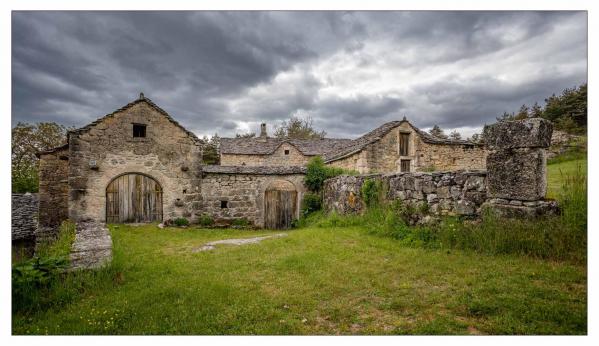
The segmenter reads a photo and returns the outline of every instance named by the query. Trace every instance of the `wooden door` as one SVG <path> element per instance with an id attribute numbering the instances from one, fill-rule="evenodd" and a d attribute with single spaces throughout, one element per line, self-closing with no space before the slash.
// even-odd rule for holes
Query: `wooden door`
<path id="1" fill-rule="evenodd" d="M 291 228 L 292 221 L 296 218 L 297 200 L 297 191 L 277 190 L 267 190 L 265 193 L 265 228 L 270 229 L 287 229 Z"/>
<path id="2" fill-rule="evenodd" d="M 150 222 L 162 220 L 162 190 L 159 184 L 153 179 L 142 174 L 131 173 L 122 175 L 114 179 L 108 186 L 106 190 L 106 223 Z"/>

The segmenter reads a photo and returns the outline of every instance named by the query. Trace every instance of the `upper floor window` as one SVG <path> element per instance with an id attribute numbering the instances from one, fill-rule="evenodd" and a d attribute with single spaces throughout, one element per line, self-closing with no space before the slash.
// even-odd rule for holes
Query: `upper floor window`
<path id="1" fill-rule="evenodd" d="M 400 156 L 408 156 L 409 154 L 409 138 L 410 134 L 408 133 L 400 133 L 399 148 L 399 152 Z"/>
<path id="2" fill-rule="evenodd" d="M 284 154 L 287 155 L 289 155 L 290 151 L 287 149 L 288 150 L 284 150 Z"/>
<path id="3" fill-rule="evenodd" d="M 133 124 L 133 136 L 134 138 L 138 137 L 141 138 L 146 137 L 146 125 L 140 124 Z"/>

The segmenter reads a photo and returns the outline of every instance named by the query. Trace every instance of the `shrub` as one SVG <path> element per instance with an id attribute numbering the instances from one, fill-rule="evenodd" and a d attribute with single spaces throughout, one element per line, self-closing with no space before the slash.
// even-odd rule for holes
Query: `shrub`
<path id="1" fill-rule="evenodd" d="M 310 192 L 306 192 L 303 198 L 301 208 L 301 212 L 303 216 L 307 216 L 309 214 L 319 210 L 322 208 L 322 199 L 319 194 Z"/>
<path id="2" fill-rule="evenodd" d="M 180 227 L 184 226 L 188 226 L 189 224 L 189 223 L 188 219 L 181 217 L 180 218 L 176 218 L 173 222 L 175 225 Z"/>
<path id="3" fill-rule="evenodd" d="M 202 226 L 210 226 L 214 224 L 214 220 L 211 215 L 206 214 L 202 214 L 198 219 L 198 224 Z"/>
<path id="4" fill-rule="evenodd" d="M 64 256 L 68 257 L 71 251 L 71 247 L 75 239 L 76 229 L 76 224 L 69 220 L 65 220 L 60 225 L 57 239 L 53 241 L 42 244 L 40 244 L 36 252 L 37 255 L 41 257 L 59 257 Z"/>
<path id="5" fill-rule="evenodd" d="M 250 225 L 250 221 L 245 218 L 239 218 L 237 219 L 233 219 L 231 223 L 231 225 L 239 227 L 246 227 Z"/>
<path id="6" fill-rule="evenodd" d="M 370 179 L 366 179 L 362 185 L 361 190 L 361 196 L 366 206 L 370 208 L 376 206 L 380 205 L 382 198 L 382 184 L 380 180 Z"/>
<path id="7" fill-rule="evenodd" d="M 320 156 L 316 156 L 309 161 L 307 165 L 307 171 L 305 176 L 304 181 L 309 190 L 313 192 L 317 192 L 321 191 L 323 185 L 325 180 L 336 176 L 345 174 L 352 175 L 357 173 L 355 171 L 347 170 L 338 167 L 334 167 L 325 165 L 324 161 Z"/>

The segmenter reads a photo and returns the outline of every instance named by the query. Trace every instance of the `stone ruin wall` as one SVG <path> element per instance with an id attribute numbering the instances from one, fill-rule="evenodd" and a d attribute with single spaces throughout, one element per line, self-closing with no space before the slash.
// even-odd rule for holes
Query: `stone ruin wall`
<path id="1" fill-rule="evenodd" d="M 486 198 L 486 171 L 457 171 L 455 172 L 420 172 L 387 174 L 383 175 L 379 174 L 355 176 L 341 176 L 327 180 L 324 186 L 324 206 L 327 211 L 333 211 L 341 214 L 358 213 L 364 210 L 364 205 L 360 196 L 362 186 L 367 179 L 382 181 L 384 194 L 383 198 L 388 201 L 392 201 L 398 199 L 417 206 L 426 205 L 430 213 L 436 215 L 474 215 L 480 213 L 480 209 Z"/>
<path id="2" fill-rule="evenodd" d="M 203 198 L 201 211 L 198 215 L 204 214 L 211 215 L 216 224 L 227 224 L 236 219 L 245 219 L 257 227 L 264 227 L 264 196 L 266 188 L 281 181 L 291 182 L 298 193 L 298 209 L 295 216 L 299 218 L 299 206 L 305 191 L 303 182 L 304 174 L 269 174 L 266 169 L 264 174 L 225 173 L 205 173 L 202 182 L 202 192 Z M 221 208 L 221 201 L 227 201 L 227 208 Z"/>
<path id="3" fill-rule="evenodd" d="M 427 204 L 430 212 L 439 215 L 478 215 L 484 209 L 489 208 L 501 216 L 512 217 L 530 217 L 557 212 L 556 202 L 545 200 L 546 188 L 546 149 L 551 143 L 552 126 L 550 122 L 540 119 L 529 119 L 521 121 L 501 122 L 484 128 L 485 142 L 489 151 L 486 160 L 487 171 L 455 171 L 424 173 L 420 172 L 400 173 L 385 175 L 341 176 L 325 181 L 324 194 L 324 205 L 326 210 L 341 213 L 359 213 L 364 209 L 360 196 L 361 187 L 366 179 L 382 180 L 386 192 L 385 199 L 390 200 L 398 199 L 415 204 Z"/>
<path id="4" fill-rule="evenodd" d="M 69 166 L 69 153 L 68 148 L 62 148 L 52 152 L 41 154 L 39 164 L 39 226 L 36 232 L 36 242 L 39 243 L 55 238 L 60 223 L 68 218 L 69 188 L 68 182 Z"/>
<path id="5" fill-rule="evenodd" d="M 39 204 L 38 194 L 34 193 L 13 193 L 11 200 L 11 235 L 13 241 L 24 240 L 34 240 L 38 221 L 38 202 Z"/>
<path id="6" fill-rule="evenodd" d="M 266 155 L 254 155 L 232 154 L 222 154 L 220 164 L 224 166 L 306 166 L 311 156 L 304 155 L 294 146 L 287 143 L 282 143 L 272 154 Z M 285 150 L 289 150 L 289 154 L 285 156 Z"/>
<path id="7" fill-rule="evenodd" d="M 486 158 L 488 154 L 483 146 L 471 145 L 450 145 L 434 144 L 424 143 L 421 139 L 416 157 L 417 163 L 417 170 L 439 170 L 443 171 L 471 169 L 472 170 L 482 170 L 486 169 Z"/>
<path id="8" fill-rule="evenodd" d="M 200 179 L 197 175 L 197 169 L 201 156 L 201 148 L 190 135 L 148 104 L 144 102 L 140 102 L 124 110 L 118 111 L 113 115 L 94 125 L 87 131 L 79 133 L 70 133 L 69 138 L 69 218 L 75 221 L 86 220 L 105 220 L 106 187 L 116 176 L 126 173 L 143 173 L 155 179 L 163 188 L 163 218 L 167 219 L 181 216 L 192 217 L 194 208 L 201 199 Z M 133 138 L 132 133 L 133 123 L 147 124 L 145 138 Z M 89 165 L 92 160 L 96 162 L 96 168 Z"/>

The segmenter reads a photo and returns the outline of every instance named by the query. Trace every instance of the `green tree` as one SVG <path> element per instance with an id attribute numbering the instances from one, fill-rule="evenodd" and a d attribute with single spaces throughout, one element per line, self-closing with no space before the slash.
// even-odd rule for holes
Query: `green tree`
<path id="1" fill-rule="evenodd" d="M 543 109 L 541 106 L 540 107 L 536 101 L 533 106 L 530 108 L 529 115 L 530 118 L 538 118 L 543 116 Z"/>
<path id="2" fill-rule="evenodd" d="M 215 165 L 220 163 L 220 158 L 218 150 L 219 150 L 220 138 L 216 132 L 210 139 L 205 135 L 203 139 L 205 143 L 203 148 L 202 163 L 208 165 Z"/>
<path id="3" fill-rule="evenodd" d="M 448 137 L 440 127 L 441 126 L 439 126 L 435 124 L 429 131 L 430 134 L 435 137 L 443 139 L 447 139 Z"/>
<path id="4" fill-rule="evenodd" d="M 274 134 L 276 138 L 293 139 L 320 139 L 326 136 L 326 131 L 319 131 L 315 130 L 313 126 L 313 122 L 311 117 L 301 118 L 293 116 L 290 119 L 282 122 L 281 125 L 277 126 Z"/>
<path id="5" fill-rule="evenodd" d="M 587 85 L 586 83 L 579 86 L 579 88 L 565 89 L 560 96 L 553 95 L 546 99 L 545 98 L 546 105 L 543 113 L 543 117 L 557 124 L 575 123 L 578 129 L 578 132 L 583 132 L 586 130 L 587 122 Z M 572 122 L 565 120 L 560 120 L 560 118 L 571 118 Z"/>
<path id="6" fill-rule="evenodd" d="M 455 130 L 454 130 L 450 133 L 449 137 L 450 139 L 455 140 L 461 140 L 462 138 L 461 134 Z"/>
<path id="7" fill-rule="evenodd" d="M 38 159 L 36 155 L 38 152 L 48 150 L 57 147 L 66 143 L 67 128 L 54 122 L 42 122 L 35 124 L 23 123 L 19 122 L 11 131 L 11 171 L 12 191 L 16 193 L 31 192 L 37 192 L 39 183 L 38 178 Z"/>
<path id="8" fill-rule="evenodd" d="M 523 104 L 518 112 L 513 119 L 514 120 L 523 120 L 528 118 L 529 116 L 529 109 L 527 105 L 525 104 Z"/>

